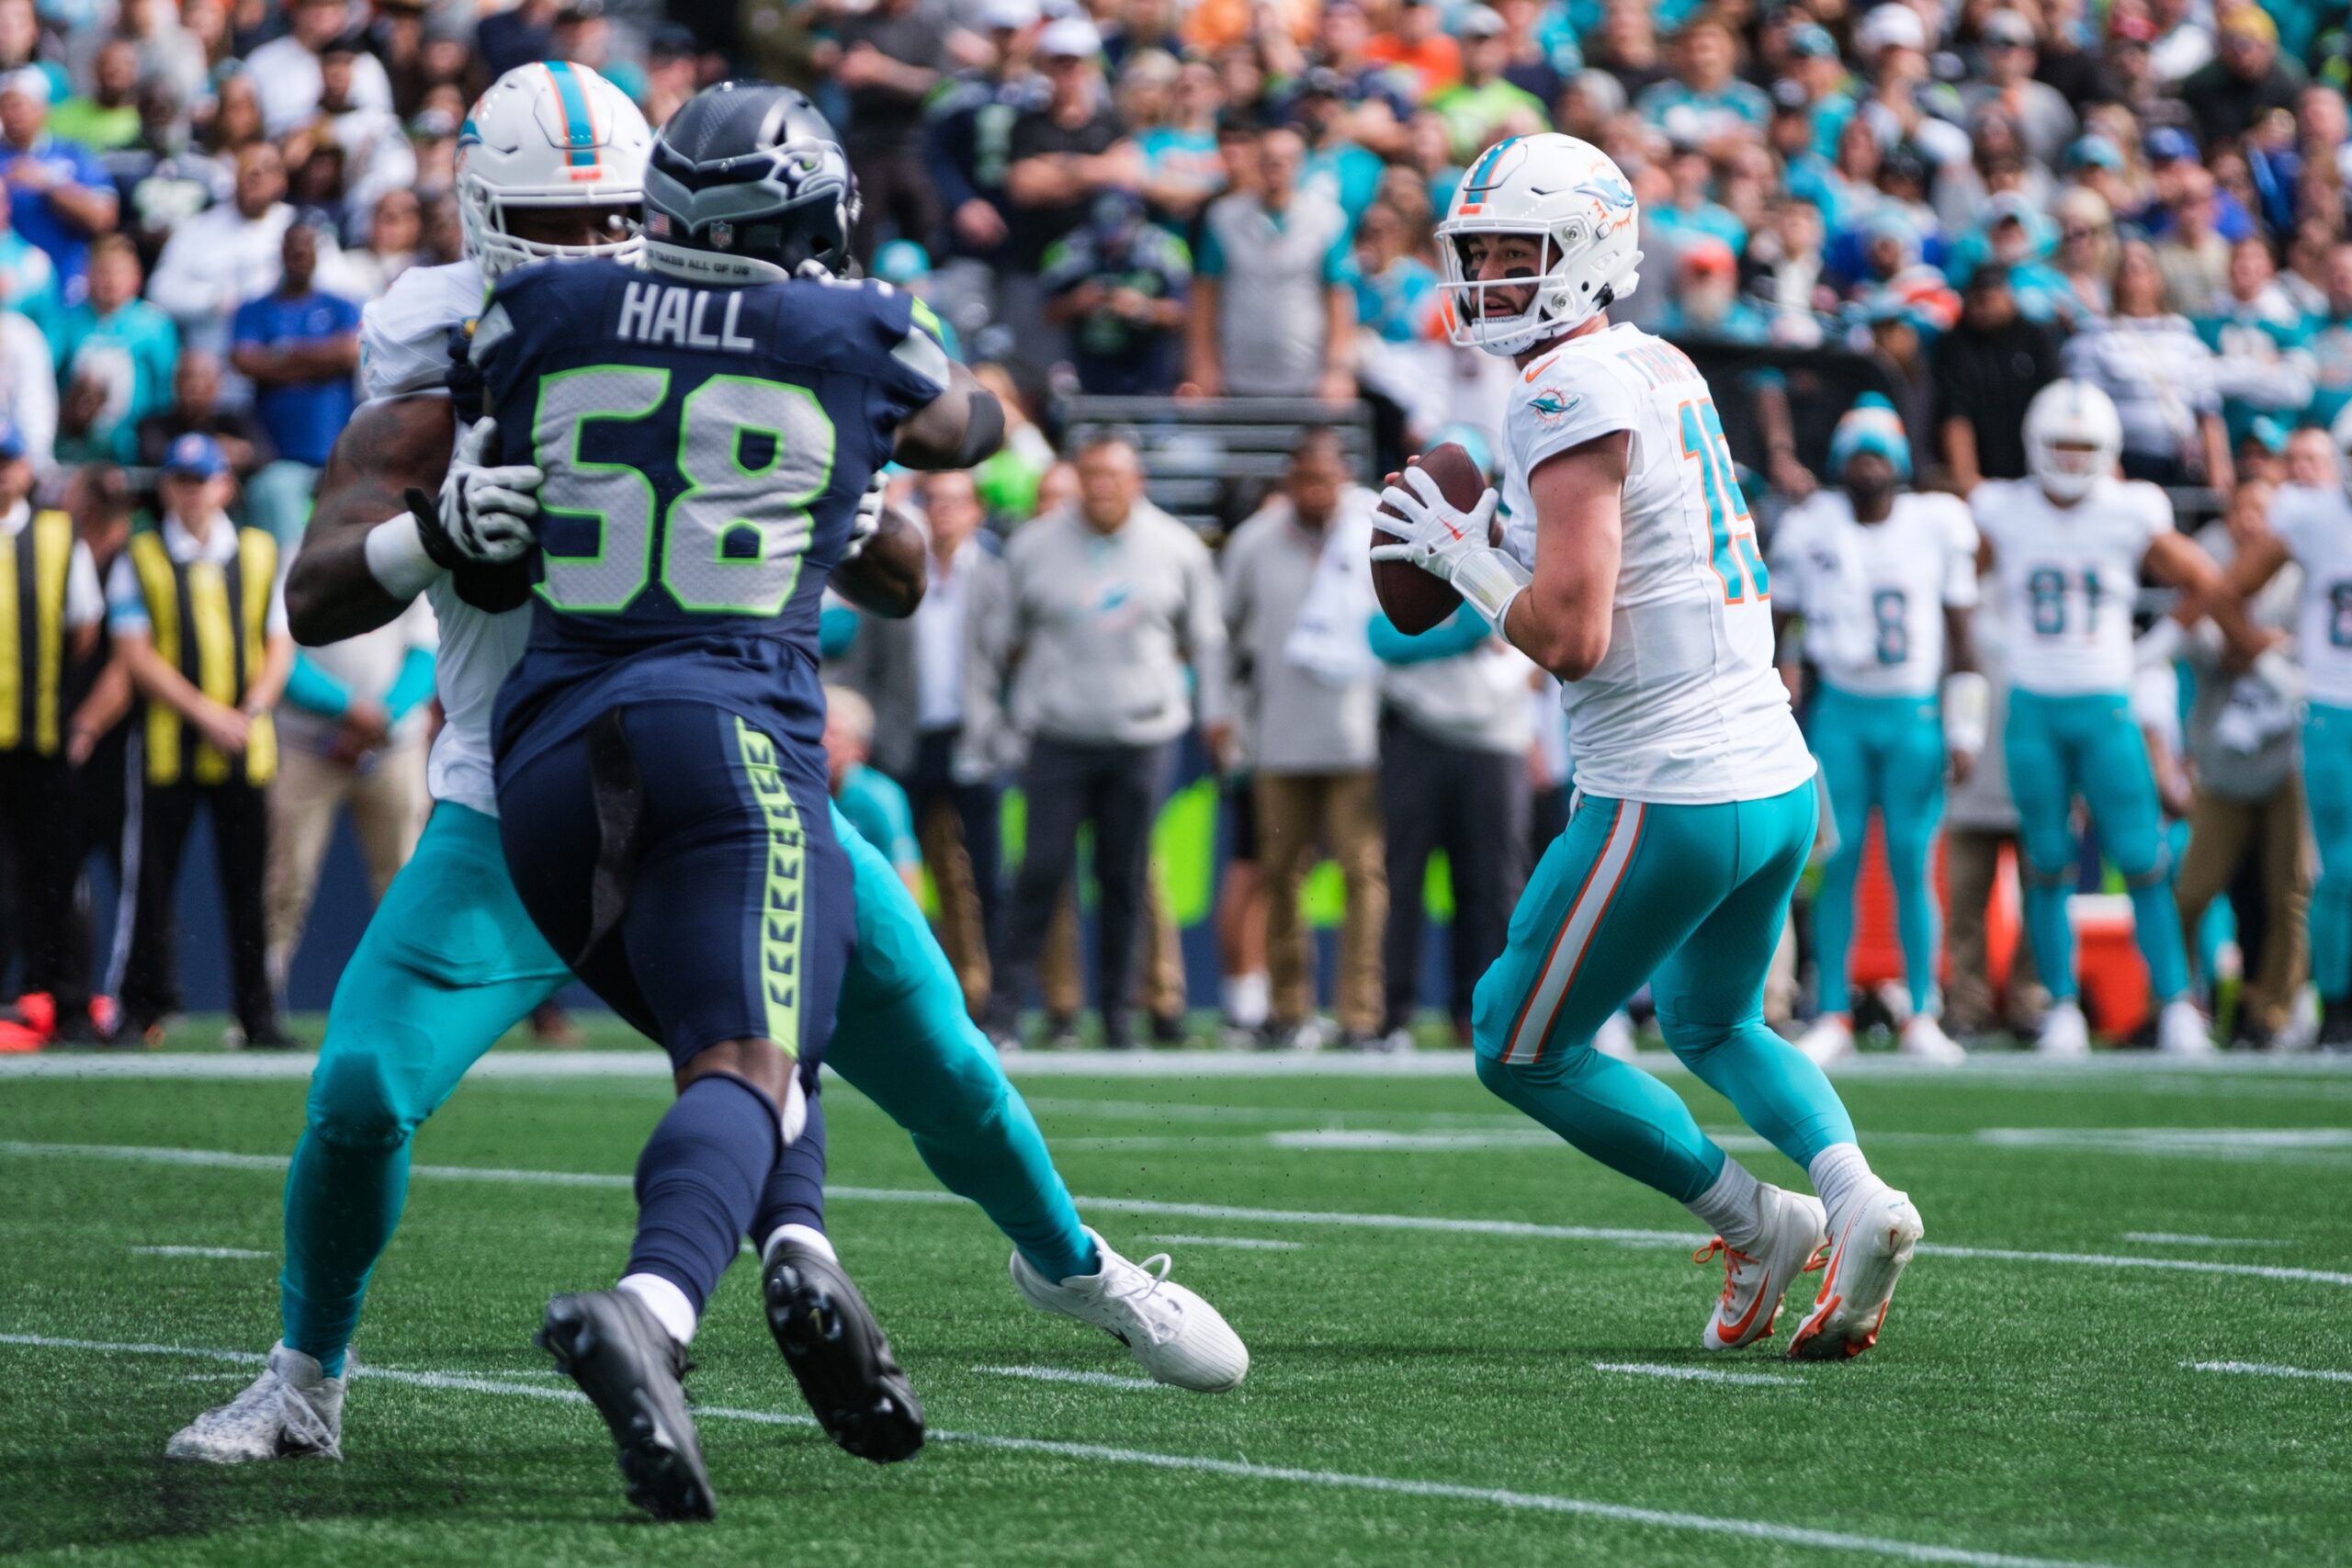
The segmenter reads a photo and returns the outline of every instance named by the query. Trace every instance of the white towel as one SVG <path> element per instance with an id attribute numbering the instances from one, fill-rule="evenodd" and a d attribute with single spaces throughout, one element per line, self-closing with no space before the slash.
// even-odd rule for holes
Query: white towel
<path id="1" fill-rule="evenodd" d="M 1283 646 L 1283 656 L 1293 666 L 1334 688 L 1345 688 L 1378 678 L 1380 666 L 1370 647 L 1368 626 L 1378 604 L 1372 584 L 1370 558 L 1375 498 L 1370 491 L 1351 486 L 1343 491 L 1337 513 L 1331 521 L 1295 623 Z"/>

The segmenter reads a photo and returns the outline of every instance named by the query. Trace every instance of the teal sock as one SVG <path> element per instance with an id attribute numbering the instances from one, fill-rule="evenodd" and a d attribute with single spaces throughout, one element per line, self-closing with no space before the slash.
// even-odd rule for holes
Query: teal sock
<path id="1" fill-rule="evenodd" d="M 2041 983 L 2054 1002 L 2074 1000 L 2077 991 L 2074 937 L 2068 915 L 2069 886 L 2063 881 L 2044 883 L 2030 875 L 2025 880 L 2022 913 Z M 2173 926 L 2177 929 L 2177 911 Z"/>
<path id="2" fill-rule="evenodd" d="M 1801 1168 L 1831 1145 L 1857 1141 L 1850 1117 L 1823 1071 L 1809 1058 L 1756 1018 L 1724 1031 L 1698 1029 L 1660 1013 L 1660 1025 L 1674 1054 L 1706 1085 L 1731 1101 L 1743 1122 Z"/>
<path id="3" fill-rule="evenodd" d="M 1706 1137 L 1679 1097 L 1647 1073 L 1580 1044 L 1526 1064 L 1507 1064 L 1481 1053 L 1476 1063 L 1477 1077 L 1498 1096 L 1563 1137 L 1582 1153 L 1687 1205 L 1713 1185 L 1727 1157 L 1724 1151 Z"/>
<path id="4" fill-rule="evenodd" d="M 405 1141 L 386 1148 L 355 1148 L 331 1144 L 313 1131 L 303 1134 L 289 1168 L 285 1201 L 285 1263 L 281 1277 L 282 1336 L 287 1346 L 316 1359 L 329 1377 L 342 1375 L 347 1347 L 362 1310 L 370 1273 L 397 1226 L 408 1182 L 409 1151 Z"/>
<path id="5" fill-rule="evenodd" d="M 2151 994 L 2159 1004 L 2185 997 L 2188 988 L 2185 942 L 2171 877 L 2168 874 L 2146 884 L 2131 886 L 2129 893 L 2133 910 L 2135 936 L 2149 970 Z"/>

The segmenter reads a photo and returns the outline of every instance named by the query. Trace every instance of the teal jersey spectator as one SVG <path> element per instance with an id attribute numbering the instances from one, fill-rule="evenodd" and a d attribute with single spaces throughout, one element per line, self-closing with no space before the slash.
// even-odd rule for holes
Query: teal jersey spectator
<path id="1" fill-rule="evenodd" d="M 2196 333 L 2218 356 L 2251 367 L 2280 365 L 2287 355 L 2305 348 L 2312 334 L 2308 319 L 2285 320 L 2231 301 L 2226 310 L 2194 321 Z M 2221 407 L 2233 448 L 2244 441 L 2257 419 L 2267 417 L 2290 423 L 2301 411 L 2267 401 L 2251 401 L 2225 391 Z"/>
<path id="2" fill-rule="evenodd" d="M 1713 93 L 1699 93 L 1679 81 L 1670 80 L 1657 83 L 1641 92 L 1634 108 L 1645 122 L 1679 140 L 1706 141 L 1741 126 L 1761 133 L 1770 118 L 1770 100 L 1763 91 L 1747 82 L 1733 79 Z"/>
<path id="3" fill-rule="evenodd" d="M 1416 257 L 1402 256 L 1376 276 L 1358 271 L 1352 279 L 1359 324 L 1363 330 L 1388 343 L 1418 342 L 1428 335 L 1432 319 L 1439 308 L 1440 280 L 1435 270 Z"/>
<path id="4" fill-rule="evenodd" d="M 1811 203 L 1822 215 L 1825 231 L 1833 233 L 1849 225 L 1850 215 L 1861 209 L 1848 181 L 1828 159 L 1807 152 L 1788 163 L 1783 182 L 1790 195 Z"/>
<path id="5" fill-rule="evenodd" d="M 837 806 L 864 839 L 885 855 L 902 876 L 910 876 L 920 869 L 921 860 L 909 798 L 899 784 L 867 765 L 858 764 L 847 769 L 835 797 Z"/>
<path id="6" fill-rule="evenodd" d="M 65 312 L 52 339 L 61 387 L 69 388 L 85 377 L 95 378 L 104 388 L 107 400 L 87 433 L 91 449 L 119 463 L 135 462 L 137 453 L 136 428 L 140 421 L 168 407 L 179 350 L 177 327 L 164 312 L 143 299 L 132 299 L 104 318 L 87 299 Z"/>
<path id="7" fill-rule="evenodd" d="M 2303 422 L 2326 428 L 2347 404 L 2352 404 L 2352 312 L 2325 314 L 2312 318 L 2305 345 L 2313 361 L 2314 396 Z"/>
<path id="8" fill-rule="evenodd" d="M 1707 340 L 1744 344 L 1764 344 L 1771 341 L 1770 318 L 1745 300 L 1735 299 L 1722 317 L 1711 322 L 1697 321 L 1687 315 L 1681 299 L 1671 300 L 1661 315 L 1656 330 L 1660 335 L 1671 338 Z"/>
<path id="9" fill-rule="evenodd" d="M 1334 147 L 1308 151 L 1302 164 L 1302 184 L 1306 188 L 1318 188 L 1340 205 L 1347 219 L 1348 231 L 1351 236 L 1363 214 L 1375 196 L 1386 164 L 1375 154 L 1353 142 L 1342 142 Z"/>
<path id="10" fill-rule="evenodd" d="M 1736 256 L 1744 254 L 1747 233 L 1744 224 L 1727 209 L 1711 201 L 1701 201 L 1695 208 L 1686 209 L 1664 205 L 1652 209 L 1648 215 L 1652 226 L 1671 243 L 1686 235 L 1704 235 L 1719 239 L 1730 247 Z"/>
<path id="11" fill-rule="evenodd" d="M 1575 38 L 1591 37 L 1601 29 L 1605 17 L 1604 0 L 1567 0 L 1559 14 L 1566 28 Z M 1704 0 L 1663 0 L 1648 6 L 1657 38 L 1664 41 L 1702 8 Z M 1548 23 L 1538 23 L 1538 38 L 1545 37 Z"/>
<path id="12" fill-rule="evenodd" d="M 58 357 L 60 319 L 63 307 L 55 268 L 48 254 L 14 231 L 0 231 L 0 301 L 34 321 Z"/>
<path id="13" fill-rule="evenodd" d="M 1145 164 L 1145 183 L 1148 187 L 1177 186 L 1207 198 L 1222 191 L 1227 185 L 1227 173 L 1212 131 L 1162 127 L 1142 131 L 1135 138 Z"/>
<path id="14" fill-rule="evenodd" d="M 1344 231 L 1334 237 L 1321 257 L 1320 280 L 1328 285 L 1351 281 L 1355 268 L 1348 233 Z M 1204 225 L 1199 250 L 1193 256 L 1193 274 L 1197 277 L 1223 278 L 1227 270 L 1224 247 L 1214 227 Z M 1260 208 L 1254 215 L 1257 220 L 1268 223 L 1278 231 L 1284 228 L 1285 217 L 1270 213 Z"/>
<path id="15" fill-rule="evenodd" d="M 822 660 L 831 660 L 845 656 L 856 641 L 859 626 L 859 613 L 849 604 L 829 597 L 821 604 L 820 615 L 820 655 Z"/>
<path id="16" fill-rule="evenodd" d="M 1848 93 L 1837 93 L 1825 97 L 1814 105 L 1812 116 L 1812 154 L 1826 162 L 1834 164 L 1841 138 L 1857 107 L 1855 99 Z"/>

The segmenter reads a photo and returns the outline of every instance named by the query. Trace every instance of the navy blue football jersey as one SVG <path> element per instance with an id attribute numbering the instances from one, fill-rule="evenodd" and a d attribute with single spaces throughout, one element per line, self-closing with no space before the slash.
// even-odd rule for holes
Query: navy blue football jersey
<path id="1" fill-rule="evenodd" d="M 945 389 L 949 364 L 917 300 L 881 283 L 800 279 L 740 288 L 697 286 L 609 261 L 534 265 L 500 278 L 474 332 L 470 354 L 486 409 L 498 420 L 502 461 L 532 461 L 543 469 L 533 622 L 527 649 L 502 689 L 495 731 L 500 764 L 519 763 L 615 706 L 656 700 L 697 700 L 736 712 L 778 739 L 820 745 L 823 707 L 817 666 L 820 598 L 852 530 L 855 508 L 874 472 L 889 461 L 899 425 Z"/>

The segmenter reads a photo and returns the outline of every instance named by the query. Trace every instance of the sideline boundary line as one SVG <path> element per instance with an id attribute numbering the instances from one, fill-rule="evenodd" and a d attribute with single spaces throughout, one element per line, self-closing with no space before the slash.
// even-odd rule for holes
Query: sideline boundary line
<path id="1" fill-rule="evenodd" d="M 1292 1467 L 1070 1441 L 932 1429 L 930 1438 L 947 1444 L 1162 1470 L 1487 1506 L 1503 1509 L 1579 1517 L 1646 1528 L 1735 1538 L 1966 1568 L 2101 1568 L 2097 1564 L 1973 1550 L 1861 1534 L 1464 1484 Z M 586 1404 L 576 1389 L 505 1381 L 495 1376 L 361 1366 L 356 1376 L 430 1389 Z M 0 1345 L 99 1353 L 165 1355 L 257 1366 L 265 1359 L 255 1353 L 145 1343 L 119 1343 L 20 1334 L 0 1334 Z M 813 1428 L 812 1416 L 699 1405 L 696 1418 Z"/>

